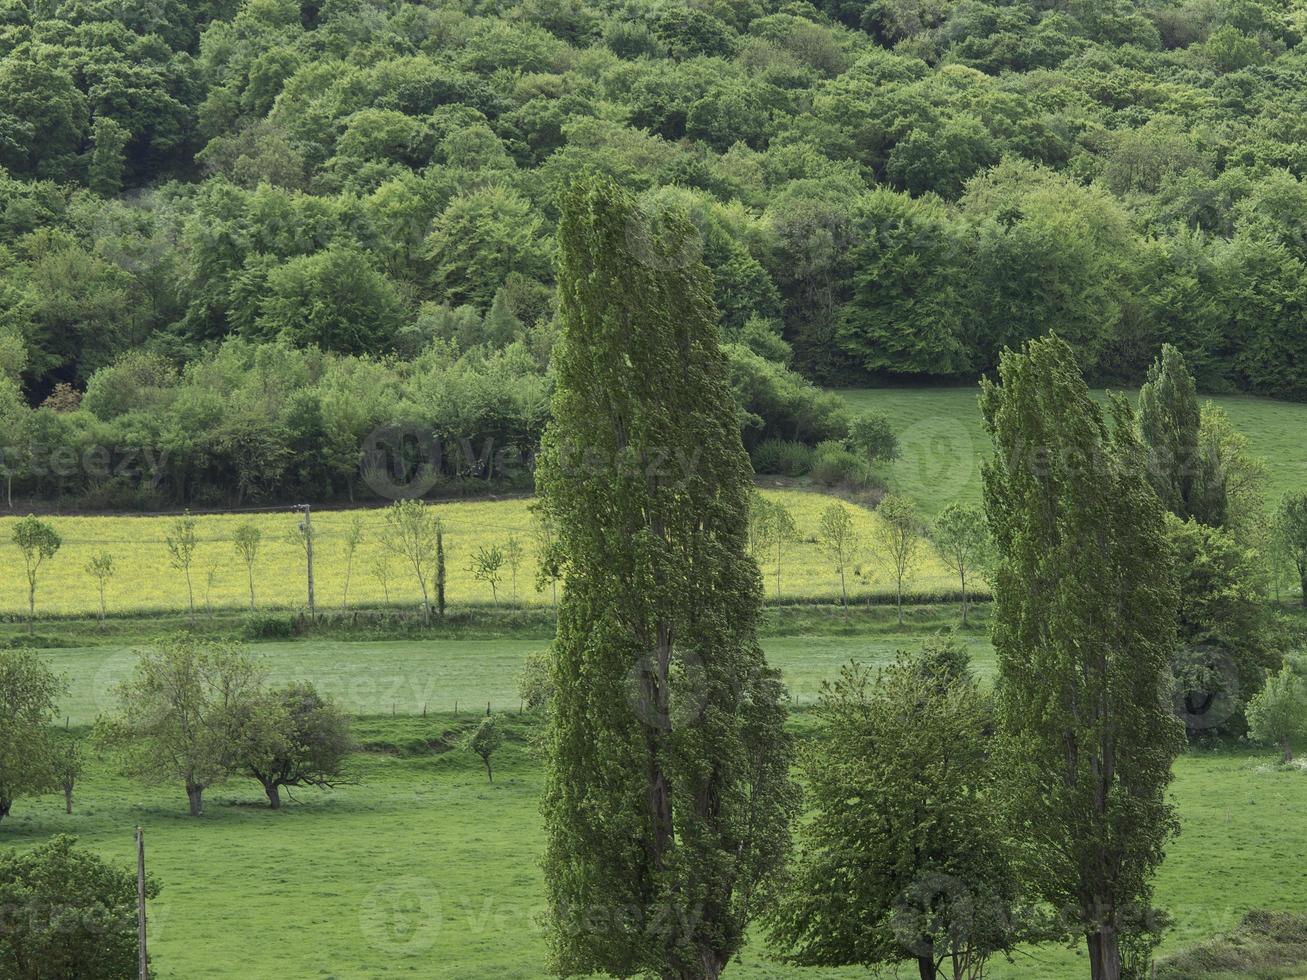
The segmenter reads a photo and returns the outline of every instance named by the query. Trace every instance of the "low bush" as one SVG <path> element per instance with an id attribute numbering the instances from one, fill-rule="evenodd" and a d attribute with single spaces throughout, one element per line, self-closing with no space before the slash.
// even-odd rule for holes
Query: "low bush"
<path id="1" fill-rule="evenodd" d="M 761 442 L 753 449 L 751 454 L 755 472 L 795 477 L 807 475 L 812 469 L 815 454 L 813 448 L 802 443 L 788 440 L 770 439 Z"/>
<path id="2" fill-rule="evenodd" d="M 860 483 L 864 477 L 867 464 L 862 458 L 847 448 L 842 440 L 829 440 L 818 445 L 815 449 L 811 472 L 813 479 L 826 486 L 837 486 L 843 484 Z"/>

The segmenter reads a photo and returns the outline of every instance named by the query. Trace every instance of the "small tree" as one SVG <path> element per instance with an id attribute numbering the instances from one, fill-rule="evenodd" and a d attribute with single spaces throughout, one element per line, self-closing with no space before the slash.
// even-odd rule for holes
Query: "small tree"
<path id="1" fill-rule="evenodd" d="M 524 550 L 520 541 L 515 535 L 510 534 L 503 549 L 504 563 L 509 570 L 512 593 L 512 600 L 516 604 L 518 595 L 517 586 L 518 573 L 524 556 Z"/>
<path id="2" fill-rule="evenodd" d="M 361 515 L 354 514 L 344 536 L 345 552 L 345 564 L 344 583 L 342 595 L 342 610 L 347 612 L 354 560 L 358 548 L 364 539 L 364 524 Z"/>
<path id="3" fill-rule="evenodd" d="M 774 566 L 776 604 L 779 610 L 782 599 L 782 574 L 784 559 L 790 546 L 798 539 L 797 525 L 790 510 L 781 503 L 777 502 L 772 505 L 770 520 L 770 545 Z"/>
<path id="4" fill-rule="evenodd" d="M 256 609 L 254 570 L 260 547 L 262 535 L 261 529 L 253 523 L 245 523 L 237 527 L 233 535 L 233 543 L 236 551 L 246 565 L 250 608 L 251 612 Z"/>
<path id="5" fill-rule="evenodd" d="M 486 546 L 482 545 L 473 553 L 468 569 L 474 579 L 488 584 L 492 591 L 492 600 L 497 606 L 497 587 L 502 580 L 506 557 L 504 550 L 497 545 Z"/>
<path id="6" fill-rule="evenodd" d="M 6 909 L 5 928 L 0 931 L 0 963 L 5 977 L 14 980 L 42 980 L 49 977 L 75 977 L 79 980 L 116 980 L 138 976 L 137 887 L 134 869 L 117 868 L 90 851 L 75 847 L 76 838 L 60 834 L 27 850 L 8 849 L 0 854 L 0 908 Z M 146 877 L 146 897 L 153 899 L 160 893 L 155 879 Z"/>
<path id="7" fill-rule="evenodd" d="M 55 781 L 64 794 L 66 814 L 72 814 L 75 785 L 84 773 L 84 756 L 81 739 L 67 736 L 60 740 L 54 748 L 53 756 Z"/>
<path id="8" fill-rule="evenodd" d="M 882 500 L 877 510 L 878 521 L 874 532 L 879 551 L 894 577 L 896 588 L 897 621 L 900 625 L 903 621 L 903 603 L 904 585 L 919 565 L 922 552 L 922 539 L 920 523 L 915 507 L 907 498 L 891 495 Z"/>
<path id="9" fill-rule="evenodd" d="M 863 467 L 864 483 L 870 478 L 871 466 L 879 462 L 888 462 L 897 458 L 899 454 L 898 440 L 887 417 L 880 412 L 872 412 L 852 418 L 850 423 L 848 440 L 853 449 L 865 463 Z"/>
<path id="10" fill-rule="evenodd" d="M 442 524 L 438 520 L 436 530 L 436 568 L 435 572 L 437 603 L 437 614 L 443 621 L 446 610 L 446 559 Z"/>
<path id="11" fill-rule="evenodd" d="M 945 564 L 960 576 L 962 622 L 964 626 L 968 623 L 969 604 L 968 577 L 983 561 L 989 545 L 989 534 L 984 512 L 976 507 L 954 503 L 946 506 L 936 518 L 932 531 L 932 537 L 937 550 Z"/>
<path id="12" fill-rule="evenodd" d="M 99 623 L 103 630 L 107 614 L 107 603 L 106 598 L 108 583 L 115 573 L 115 565 L 113 557 L 107 551 L 101 550 L 91 556 L 85 567 L 85 572 L 96 580 L 100 610 Z"/>
<path id="13" fill-rule="evenodd" d="M 281 808 L 281 788 L 305 786 L 330 788 L 341 783 L 345 759 L 352 748 L 349 717 L 308 683 L 299 683 L 266 692 L 249 702 L 240 725 L 239 765 L 263 786 L 271 809 Z"/>
<path id="14" fill-rule="evenodd" d="M 184 574 L 188 591 L 188 604 L 190 617 L 193 623 L 195 618 L 194 594 L 191 573 L 198 543 L 196 528 L 196 519 L 187 512 L 173 522 L 172 528 L 165 540 L 171 566 Z"/>
<path id="15" fill-rule="evenodd" d="M 984 976 L 985 961 L 996 952 L 1008 950 L 1022 938 L 1014 929 L 1019 890 L 1004 838 L 996 770 L 989 758 L 989 703 L 965 667 L 949 659 L 900 653 L 896 661 L 876 676 L 857 664 L 844 667 L 838 680 L 824 687 L 817 712 L 819 731 L 801 758 L 814 815 L 801 826 L 794 878 L 772 919 L 773 933 L 791 952 L 790 959 L 803 966 L 880 966 L 914 960 L 923 979 L 971 980 Z"/>
<path id="16" fill-rule="evenodd" d="M 502 746 L 504 739 L 503 734 L 498 728 L 494 716 L 488 715 L 483 717 L 468 741 L 468 747 L 481 758 L 487 771 L 488 781 L 493 782 L 493 775 L 491 763 L 491 756 Z"/>
<path id="17" fill-rule="evenodd" d="M 1277 513 L 1276 531 L 1280 538 L 1282 550 L 1297 572 L 1302 592 L 1302 605 L 1307 609 L 1307 491 L 1287 494 L 1282 500 Z"/>
<path id="18" fill-rule="evenodd" d="M 1285 764 L 1293 761 L 1292 742 L 1307 735 L 1307 680 L 1302 676 L 1300 664 L 1286 663 L 1278 672 L 1270 676 L 1262 690 L 1250 700 L 1247 710 L 1250 733 L 1258 740 L 1278 745 L 1283 753 L 1282 758 Z"/>
<path id="19" fill-rule="evenodd" d="M 251 701 L 258 696 L 263 673 L 254 660 L 233 645 L 180 636 L 141 654 L 131 677 L 115 689 L 119 713 L 100 725 L 99 736 L 106 745 L 120 749 L 123 772 L 152 784 L 180 780 L 185 786 L 192 817 L 203 813 L 203 790 L 226 779 L 239 764 L 240 724 L 248 715 Z"/>
<path id="20" fill-rule="evenodd" d="M 553 693 L 553 684 L 548 653 L 544 651 L 535 651 L 527 655 L 518 678 L 518 694 L 526 710 L 536 711 L 546 707 Z"/>
<path id="21" fill-rule="evenodd" d="M 418 498 L 395 501 L 387 510 L 388 522 L 381 536 L 383 547 L 409 564 L 412 568 L 420 588 L 424 618 L 430 619 L 431 607 L 429 593 L 430 584 L 438 569 L 437 555 L 441 523 L 433 509 Z"/>
<path id="22" fill-rule="evenodd" d="M 30 515 L 16 523 L 12 533 L 13 540 L 23 554 L 28 588 L 29 624 L 29 634 L 34 632 L 35 606 L 39 570 L 44 562 L 54 557 L 62 543 L 61 537 L 50 524 Z"/>
<path id="23" fill-rule="evenodd" d="M 388 554 L 377 555 L 372 562 L 372 572 L 383 591 L 383 598 L 385 605 L 390 606 L 390 586 L 393 576 L 393 571 Z"/>
<path id="24" fill-rule="evenodd" d="M 65 685 L 33 651 L 0 651 L 0 821 L 10 813 L 14 800 L 22 794 L 47 791 L 54 785 L 55 755 L 50 726 L 56 710 L 55 699 L 65 691 Z"/>
<path id="25" fill-rule="evenodd" d="M 846 570 L 858 548 L 859 536 L 847 507 L 833 502 L 821 515 L 818 530 L 819 545 L 834 567 L 839 577 L 841 589 L 841 602 L 846 618 L 848 608 L 846 584 Z"/>
<path id="26" fill-rule="evenodd" d="M 546 582 L 551 586 L 552 600 L 551 604 L 556 616 L 558 604 L 558 584 L 562 577 L 561 566 L 556 552 L 557 546 L 557 538 L 552 520 L 547 511 L 533 504 L 532 508 L 533 530 L 536 546 L 538 566 L 536 584 L 537 591 L 542 591 Z"/>

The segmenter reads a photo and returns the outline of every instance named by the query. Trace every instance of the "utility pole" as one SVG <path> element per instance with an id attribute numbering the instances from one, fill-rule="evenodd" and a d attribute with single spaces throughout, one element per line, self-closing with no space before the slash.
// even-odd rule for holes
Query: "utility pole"
<path id="1" fill-rule="evenodd" d="M 146 937 L 146 887 L 143 830 L 138 826 L 135 833 L 137 856 L 138 942 L 138 966 L 139 980 L 149 980 L 148 959 Z"/>
<path id="2" fill-rule="evenodd" d="M 301 530 L 304 537 L 307 571 L 307 591 L 308 609 L 311 621 L 315 621 L 315 596 L 313 546 L 313 533 L 311 521 L 311 507 L 308 503 L 300 506 L 304 516 L 301 526 Z"/>

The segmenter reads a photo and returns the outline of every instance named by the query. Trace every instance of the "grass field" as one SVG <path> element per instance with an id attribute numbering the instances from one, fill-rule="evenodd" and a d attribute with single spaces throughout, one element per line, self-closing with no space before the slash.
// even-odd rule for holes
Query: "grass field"
<path id="1" fill-rule="evenodd" d="M 415 714 L 483 711 L 488 702 L 494 710 L 518 711 L 517 677 L 526 654 L 547 646 L 540 640 L 499 639 L 354 642 L 295 641 L 252 646 L 274 682 L 308 679 L 353 714 Z M 898 649 L 914 649 L 922 642 L 919 635 L 891 633 L 867 637 L 833 636 L 786 636 L 765 638 L 763 644 L 770 661 L 781 669 L 796 704 L 807 705 L 817 697 L 822 679 L 834 676 L 841 665 L 853 658 L 868 664 L 886 663 Z M 69 692 L 60 702 L 62 716 L 74 725 L 88 724 L 112 708 L 112 686 L 130 674 L 139 644 L 51 650 L 42 654 L 55 671 L 69 680 Z M 986 678 L 994 672 L 993 650 L 987 639 L 970 635 L 967 640 L 977 674 Z"/>
<path id="2" fill-rule="evenodd" d="M 164 889 L 150 910 L 155 976 L 175 980 L 269 976 L 344 978 L 395 976 L 479 978 L 544 978 L 544 945 L 537 919 L 544 899 L 538 862 L 543 840 L 537 806 L 542 772 L 529 746 L 529 725 L 509 715 L 504 721 L 511 741 L 496 757 L 496 780 L 489 785 L 477 759 L 462 749 L 408 755 L 403 747 L 434 742 L 442 749 L 455 744 L 472 719 L 444 717 L 362 719 L 355 727 L 362 742 L 398 750 L 361 752 L 352 760 L 357 783 L 329 792 L 305 791 L 279 813 L 266 810 L 258 785 L 240 780 L 208 791 L 204 818 L 190 819 L 179 787 L 144 788 L 115 776 L 109 759 L 96 759 L 79 792 L 75 814 L 64 815 L 61 797 L 23 798 L 0 828 L 0 842 L 23 846 L 66 831 L 125 867 L 132 862 L 132 829 L 145 827 L 149 867 Z M 1270 766 L 1271 752 L 1188 754 L 1177 763 L 1174 793 L 1184 825 L 1158 877 L 1157 898 L 1177 919 L 1164 949 L 1176 949 L 1234 925 L 1249 907 L 1303 908 L 1307 901 L 1307 840 L 1290 829 L 1307 803 L 1307 773 Z M 1068 980 L 1088 973 L 1082 953 L 1052 946 L 1023 952 L 1015 964 L 999 964 L 993 977 Z M 728 975 L 743 980 L 862 977 L 866 971 L 792 970 L 775 963 L 758 934 Z"/>
<path id="3" fill-rule="evenodd" d="M 982 426 L 976 385 L 956 388 L 894 388 L 843 390 L 838 393 L 855 409 L 884 411 L 899 434 L 902 456 L 887 472 L 891 488 L 914 499 L 923 510 L 932 515 L 952 500 L 980 501 L 980 463 L 990 453 L 990 442 Z M 1268 463 L 1268 500 L 1273 504 L 1285 491 L 1307 489 L 1307 404 L 1288 403 L 1247 396 L 1213 396 L 1208 399 L 1224 409 L 1235 426 L 1247 436 L 1250 450 Z M 1105 391 L 1094 391 L 1095 397 L 1105 400 Z"/>
<path id="4" fill-rule="evenodd" d="M 170 565 L 165 541 L 174 519 L 155 517 L 51 517 L 65 544 L 40 573 L 37 615 L 82 615 L 98 612 L 98 593 L 85 565 L 92 554 L 104 549 L 114 557 L 116 572 L 106 593 L 109 614 L 187 609 L 188 595 L 184 576 Z M 283 514 L 219 515 L 197 517 L 198 548 L 192 572 L 197 608 L 243 608 L 249 601 L 245 565 L 234 549 L 232 534 L 241 523 L 253 522 L 263 530 L 255 569 L 255 597 L 261 608 L 301 608 L 306 604 L 305 561 L 301 545 L 291 537 L 300 519 L 290 512 Z M 509 572 L 499 587 L 499 602 L 547 605 L 551 592 L 535 590 L 537 565 L 529 499 L 436 504 L 445 525 L 449 603 L 491 605 L 492 591 L 466 571 L 470 556 L 479 546 L 504 545 L 514 535 L 526 552 L 518 571 L 515 596 Z M 345 536 L 355 513 L 363 517 L 366 534 L 354 557 L 349 593 L 351 604 L 416 605 L 421 596 L 411 569 L 381 546 L 385 511 L 324 511 L 314 515 L 316 596 L 321 608 L 340 608 L 344 593 L 346 565 Z M 815 541 L 820 514 L 834 499 L 823 494 L 791 490 L 766 490 L 766 495 L 785 504 L 792 511 L 802 539 L 788 550 L 782 578 L 783 593 L 790 598 L 839 596 L 838 579 Z M 847 577 L 851 596 L 892 594 L 889 570 L 873 558 L 875 515 L 848 503 L 861 534 L 861 559 Z M 10 540 L 15 517 L 0 519 L 0 548 L 5 570 L 0 576 L 0 613 L 26 614 L 26 586 L 20 554 Z M 955 580 L 929 547 L 909 587 L 914 591 L 936 594 L 957 588 Z M 379 560 L 388 566 L 391 580 L 385 589 L 376 573 Z M 763 564 L 769 592 L 774 589 L 773 566 Z"/>
<path id="5" fill-rule="evenodd" d="M 92 554 L 104 550 L 113 556 L 118 570 L 107 591 L 110 614 L 186 609 L 187 589 L 183 574 L 170 566 L 165 543 L 172 519 L 152 517 L 53 517 L 65 546 L 41 573 L 37 610 L 47 615 L 80 615 L 98 611 L 98 596 L 85 564 Z M 925 516 L 934 516 L 947 502 L 980 500 L 979 466 L 988 451 L 974 387 L 952 388 L 851 390 L 840 393 L 853 407 L 885 411 L 899 432 L 902 455 L 884 474 L 891 488 L 915 500 Z M 251 520 L 264 531 L 255 571 L 256 601 L 263 608 L 302 608 L 305 604 L 304 556 L 293 534 L 300 518 L 289 512 L 198 517 L 200 544 L 191 574 L 198 608 L 233 609 L 249 605 L 246 571 L 231 542 L 236 526 Z M 488 605 L 494 600 L 489 586 L 474 580 L 466 568 L 474 549 L 517 539 L 525 551 L 514 583 L 507 569 L 497 600 L 505 604 L 545 605 L 551 596 L 535 589 L 536 547 L 528 499 L 515 499 L 437 504 L 446 527 L 449 603 Z M 416 605 L 419 595 L 413 576 L 398 557 L 387 556 L 379 540 L 385 524 L 384 511 L 337 511 L 315 513 L 317 598 L 321 608 L 340 607 L 344 594 L 346 566 L 345 534 L 355 514 L 362 516 L 366 535 L 354 558 L 349 591 L 351 604 Z M 1269 464 L 1268 499 L 1273 503 L 1288 489 L 1307 487 L 1307 406 L 1233 395 L 1215 398 L 1249 439 L 1251 449 Z M 838 596 L 838 581 L 815 541 L 820 513 L 833 499 L 821 493 L 770 488 L 764 492 L 792 509 L 802 540 L 790 549 L 782 579 L 783 592 L 792 599 Z M 853 596 L 887 596 L 892 590 L 888 571 L 873 550 L 875 516 L 854 506 L 863 546 L 848 585 Z M 0 518 L 0 548 L 5 570 L 0 576 L 0 615 L 25 612 L 26 588 L 18 553 L 9 540 L 13 518 Z M 929 548 L 908 587 L 913 593 L 933 595 L 956 588 L 956 581 Z M 379 565 L 387 569 L 385 585 L 378 573 Z"/>

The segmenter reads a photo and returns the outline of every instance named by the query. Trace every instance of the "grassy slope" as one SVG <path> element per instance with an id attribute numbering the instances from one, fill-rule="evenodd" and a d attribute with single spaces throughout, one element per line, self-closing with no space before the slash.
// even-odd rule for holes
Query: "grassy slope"
<path id="1" fill-rule="evenodd" d="M 875 409 L 886 413 L 898 429 L 903 455 L 889 473 L 891 487 L 915 499 L 923 509 L 932 514 L 953 500 L 980 500 L 979 464 L 991 449 L 980 419 L 976 386 L 956 388 L 895 388 L 846 390 L 839 392 L 852 407 L 864 410 Z M 1268 499 L 1273 502 L 1286 490 L 1307 488 L 1307 404 L 1288 403 L 1246 396 L 1214 396 L 1209 399 L 1226 410 L 1234 424 L 1248 437 L 1251 451 L 1266 460 L 1269 466 Z"/>
<path id="2" fill-rule="evenodd" d="M 429 976 L 543 978 L 544 948 L 536 917 L 543 898 L 538 859 L 543 839 L 536 805 L 542 782 L 523 724 L 509 716 L 510 743 L 496 759 L 496 782 L 489 785 L 476 758 L 461 750 L 411 756 L 368 752 L 355 758 L 359 782 L 330 793 L 296 792 L 301 803 L 276 814 L 264 809 L 258 787 L 244 780 L 211 790 L 203 819 L 185 817 L 185 798 L 176 786 L 143 789 L 110 774 L 107 760 L 97 760 L 78 795 L 77 813 L 65 816 L 59 796 L 21 800 L 0 829 L 0 840 L 23 845 L 57 832 L 72 832 L 122 865 L 130 864 L 133 826 L 146 828 L 148 863 L 165 888 L 150 912 L 156 975 L 162 978 Z M 1307 841 L 1285 830 L 1307 804 L 1307 774 L 1268 767 L 1269 753 L 1190 754 L 1178 762 L 1174 793 L 1184 818 L 1184 832 L 1171 850 L 1158 882 L 1158 898 L 1178 919 L 1166 947 L 1174 949 L 1233 926 L 1250 907 L 1302 908 L 1307 901 Z M 364 719 L 355 730 L 373 744 L 452 743 L 472 719 Z M 999 965 L 995 977 L 1058 980 L 1085 975 L 1085 960 L 1078 952 L 1051 947 L 1023 954 L 1016 965 Z M 862 971 L 791 971 L 770 961 L 758 936 L 730 975 L 739 979 L 866 976 Z"/>

